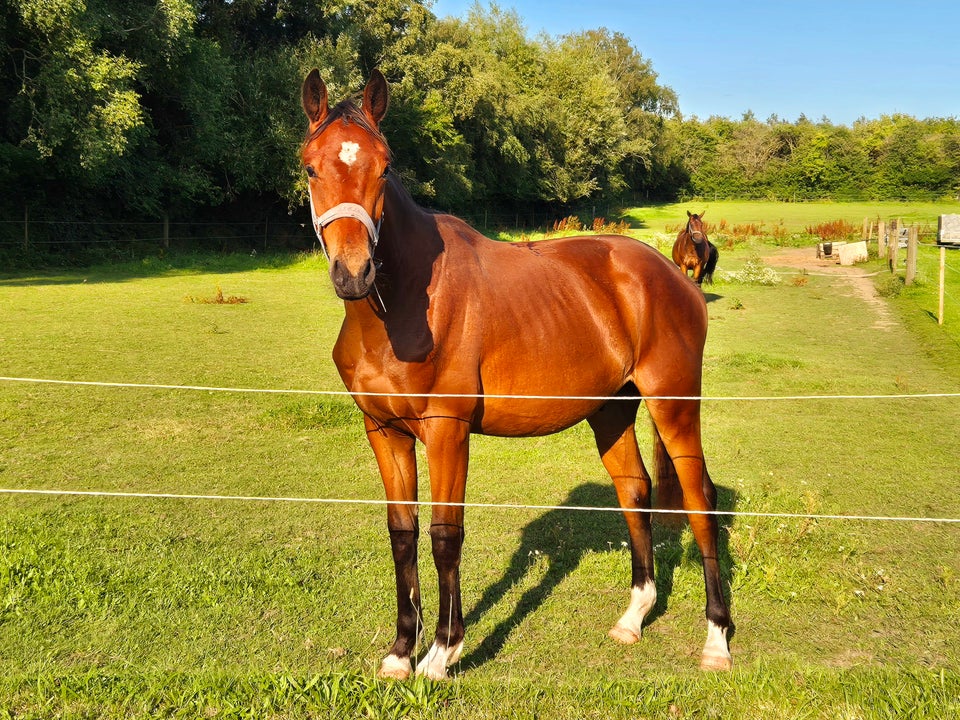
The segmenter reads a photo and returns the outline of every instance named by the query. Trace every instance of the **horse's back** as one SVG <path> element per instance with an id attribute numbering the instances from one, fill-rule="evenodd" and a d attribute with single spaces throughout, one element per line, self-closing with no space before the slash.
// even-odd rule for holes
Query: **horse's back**
<path id="1" fill-rule="evenodd" d="M 686 324 L 702 325 L 705 333 L 706 310 L 703 297 L 664 255 L 649 245 L 625 236 L 598 235 L 568 237 L 525 243 L 502 243 L 485 239 L 471 247 L 477 267 L 463 264 L 464 275 L 456 280 L 458 290 L 477 282 L 472 296 L 482 298 L 486 307 L 507 314 L 520 313 L 526 324 L 536 325 L 540 319 L 555 312 L 561 324 L 576 326 L 583 320 L 598 314 L 610 330 L 620 325 L 638 330 L 652 319 L 667 321 L 674 317 Z"/>
<path id="2" fill-rule="evenodd" d="M 462 255 L 447 262 L 453 272 L 430 299 L 437 317 L 448 307 L 457 307 L 456 321 L 448 324 L 459 374 L 470 357 L 475 357 L 482 391 L 489 396 L 506 395 L 588 397 L 611 397 L 629 383 L 646 377 L 644 368 L 663 359 L 680 370 L 686 360 L 698 380 L 707 314 L 702 296 L 661 253 L 640 242 L 623 236 L 584 236 L 515 244 L 478 241 L 458 253 L 448 242 L 447 251 Z M 492 434 L 539 434 L 564 428 L 595 412 L 602 400 L 539 403 L 487 397 L 475 430 Z"/>

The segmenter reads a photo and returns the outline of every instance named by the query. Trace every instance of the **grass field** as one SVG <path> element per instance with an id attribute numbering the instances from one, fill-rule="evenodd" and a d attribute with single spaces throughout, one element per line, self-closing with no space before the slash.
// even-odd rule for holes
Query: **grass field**
<path id="1" fill-rule="evenodd" d="M 940 718 L 960 714 L 960 657 L 955 649 L 960 610 L 960 524 L 736 516 L 724 521 L 722 561 L 735 623 L 733 673 L 707 676 L 695 670 L 705 631 L 700 563 L 688 532 L 657 529 L 658 607 L 641 643 L 625 649 L 604 637 L 628 601 L 629 564 L 624 525 L 616 513 L 477 508 L 469 510 L 462 577 L 468 630 L 466 653 L 450 683 L 382 683 L 372 676 L 394 633 L 392 566 L 382 507 L 357 504 L 15 494 L 0 492 L 0 718 L 198 717 L 641 718 Z M 316 257 L 168 259 L 0 280 L 0 376 L 243 388 L 340 390 L 330 351 L 343 312 Z M 380 499 L 383 494 L 358 415 L 347 397 L 57 385 L 0 381 L 0 484 L 4 489 L 303 498 Z M 722 507 L 728 511 L 959 518 L 957 398 L 705 401 L 703 439 Z M 914 394 L 958 391 L 960 355 L 956 337 L 936 326 L 913 289 L 884 300 L 897 323 L 878 330 L 874 310 L 841 279 L 812 274 L 767 287 L 725 279 L 707 290 L 711 318 L 703 390 L 708 397 Z M 474 439 L 468 500 L 475 503 L 614 506 L 613 494 L 584 425 L 559 435 L 529 440 Z M 429 629 L 437 606 L 429 549 L 423 542 L 420 561 Z M 723 256 L 738 268 L 757 248 L 744 246 Z M 246 302 L 217 303 L 218 294 Z"/>
<path id="2" fill-rule="evenodd" d="M 631 223 L 640 227 L 641 235 L 665 231 L 666 226 L 673 226 L 685 221 L 687 211 L 698 213 L 705 210 L 705 218 L 711 223 L 716 224 L 725 219 L 729 225 L 748 224 L 762 224 L 767 228 L 783 225 L 790 234 L 801 234 L 807 227 L 835 220 L 844 220 L 860 228 L 864 219 L 880 220 L 900 219 L 907 224 L 916 224 L 935 231 L 939 214 L 960 213 L 960 202 L 914 202 L 786 203 L 769 201 L 690 201 L 629 209 L 624 214 Z"/>

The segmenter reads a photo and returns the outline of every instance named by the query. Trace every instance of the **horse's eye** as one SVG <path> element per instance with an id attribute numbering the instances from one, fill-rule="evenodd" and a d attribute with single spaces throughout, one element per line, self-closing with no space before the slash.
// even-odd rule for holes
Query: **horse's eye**
<path id="1" fill-rule="evenodd" d="M 309 165 L 305 167 L 306 174 L 311 178 L 315 178 L 317 175 L 313 167 Z"/>
<path id="2" fill-rule="evenodd" d="M 391 167 L 388 163 L 383 171 L 381 178 L 382 177 L 386 177 L 390 174 Z"/>

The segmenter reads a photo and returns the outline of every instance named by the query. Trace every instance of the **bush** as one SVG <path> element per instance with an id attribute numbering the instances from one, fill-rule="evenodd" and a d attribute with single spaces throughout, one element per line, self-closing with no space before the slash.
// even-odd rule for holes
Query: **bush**
<path id="1" fill-rule="evenodd" d="M 808 234 L 817 236 L 823 240 L 828 242 L 835 241 L 843 241 L 857 238 L 860 232 L 860 228 L 847 221 L 841 219 L 830 222 L 826 222 L 813 226 L 809 226 L 805 229 Z"/>
<path id="2" fill-rule="evenodd" d="M 875 279 L 875 288 L 878 295 L 882 297 L 891 298 L 899 296 L 904 287 L 904 282 L 900 275 L 883 273 Z"/>
<path id="3" fill-rule="evenodd" d="M 776 271 L 765 265 L 760 258 L 755 256 L 748 259 L 740 271 L 723 272 L 721 275 L 723 279 L 732 282 L 755 285 L 774 285 L 780 283 L 780 278 Z"/>

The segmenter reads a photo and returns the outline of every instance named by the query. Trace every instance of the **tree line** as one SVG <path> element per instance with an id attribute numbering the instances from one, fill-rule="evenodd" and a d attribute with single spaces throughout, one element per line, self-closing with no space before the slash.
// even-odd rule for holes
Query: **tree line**
<path id="1" fill-rule="evenodd" d="M 299 105 L 299 84 L 309 68 L 319 67 L 334 99 L 358 92 L 373 67 L 379 67 L 391 83 L 391 106 L 383 127 L 407 187 L 424 205 L 455 211 L 533 207 L 562 211 L 593 201 L 626 198 L 672 199 L 681 194 L 736 196 L 897 198 L 936 197 L 960 193 L 960 123 L 955 119 L 917 119 L 902 115 L 859 121 L 852 127 L 806 121 L 681 117 L 675 93 L 660 83 L 651 63 L 620 33 L 603 28 L 556 37 L 530 36 L 516 12 L 477 5 L 462 19 L 435 17 L 424 0 L 4 0 L 0 10 L 0 210 L 4 217 L 20 217 L 24 207 L 42 208 L 59 217 L 257 217 L 303 207 L 305 182 L 296 156 L 305 125 Z"/>

